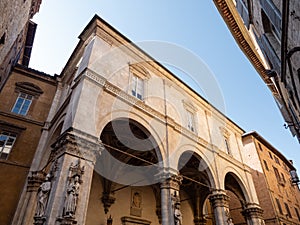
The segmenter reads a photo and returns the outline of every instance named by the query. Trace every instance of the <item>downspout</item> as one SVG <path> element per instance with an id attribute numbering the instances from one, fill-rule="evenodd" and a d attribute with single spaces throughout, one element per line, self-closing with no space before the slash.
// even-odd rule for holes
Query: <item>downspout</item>
<path id="1" fill-rule="evenodd" d="M 281 43 L 281 82 L 283 82 L 286 87 L 286 64 L 287 52 L 288 34 L 289 13 L 289 0 L 283 0 L 282 3 L 282 24 Z"/>

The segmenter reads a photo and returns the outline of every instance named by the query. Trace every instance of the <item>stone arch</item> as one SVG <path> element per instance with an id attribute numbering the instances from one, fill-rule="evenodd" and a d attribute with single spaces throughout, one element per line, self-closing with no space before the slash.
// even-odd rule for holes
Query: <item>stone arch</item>
<path id="1" fill-rule="evenodd" d="M 172 164 L 172 165 L 175 169 L 174 165 L 176 162 L 176 169 L 180 171 L 180 159 L 184 153 L 189 153 L 190 155 L 195 154 L 196 157 L 200 160 L 201 160 L 201 169 L 205 169 L 207 172 L 208 177 L 212 188 L 216 188 L 217 181 L 216 178 L 212 164 L 213 160 L 214 160 L 213 155 L 213 153 L 211 152 L 206 151 L 205 155 L 203 150 L 202 152 L 201 149 L 195 146 L 188 144 L 180 147 L 177 152 L 176 152 L 170 156 L 170 160 Z"/>
<path id="2" fill-rule="evenodd" d="M 96 129 L 96 137 L 100 137 L 103 130 L 108 123 L 115 120 L 122 119 L 132 120 L 135 121 L 145 128 L 152 136 L 154 140 L 157 144 L 159 146 L 161 158 L 162 158 L 161 162 L 165 163 L 165 146 L 163 141 L 165 138 L 165 132 L 159 132 L 160 129 L 154 124 L 154 125 L 149 123 L 149 121 L 142 116 L 144 114 L 139 114 L 131 111 L 123 110 L 119 110 L 117 111 L 109 112 L 106 114 L 101 116 L 101 120 L 98 120 L 97 126 Z"/>
<path id="3" fill-rule="evenodd" d="M 100 137 L 100 139 L 105 147 L 99 158 L 99 162 L 97 161 L 95 168 L 102 176 L 114 182 L 126 185 L 133 185 L 138 186 L 149 185 L 155 183 L 155 176 L 159 171 L 163 162 L 163 158 L 159 146 L 149 130 L 135 120 L 128 118 L 121 117 L 108 122 L 102 130 Z M 105 168 L 103 164 L 108 163 Z M 102 163 L 98 164 L 102 159 Z M 113 177 L 111 175 L 114 170 Z M 142 181 L 138 182 L 140 178 Z"/>
<path id="4" fill-rule="evenodd" d="M 246 205 L 249 200 L 249 194 L 245 185 L 241 177 L 237 171 L 235 171 L 231 168 L 230 170 L 226 171 L 224 179 L 224 187 L 228 197 L 229 195 L 229 216 L 232 220 L 234 224 L 246 223 L 245 219 L 242 213 Z"/>
<path id="5" fill-rule="evenodd" d="M 183 177 L 183 180 L 180 188 L 182 196 L 188 196 L 188 200 L 193 212 L 193 220 L 195 224 L 200 224 L 206 222 L 206 217 L 204 208 L 206 207 L 207 199 L 211 192 L 211 190 L 215 189 L 215 181 L 212 169 L 209 164 L 205 155 L 200 155 L 198 150 L 194 151 L 190 150 L 186 150 L 182 152 L 178 161 L 178 169 L 180 173 Z"/>
<path id="6" fill-rule="evenodd" d="M 239 187 L 239 196 L 247 202 L 250 202 L 250 198 L 249 193 L 246 183 L 246 182 L 237 170 L 231 167 L 226 167 L 223 173 L 223 176 L 220 176 L 221 182 L 222 180 L 221 185 L 223 184 L 223 188 L 222 186 L 221 189 L 226 189 L 226 177 L 228 180 L 228 176 L 232 176 L 233 180 L 237 183 L 234 184 Z M 227 184 L 228 186 L 228 181 Z"/>
<path id="7" fill-rule="evenodd" d="M 156 184 L 157 182 L 156 176 L 160 170 L 163 158 L 159 146 L 149 130 L 142 124 L 140 122 L 128 117 L 117 117 L 113 119 L 109 115 L 103 120 L 107 122 L 103 127 L 99 136 L 102 142 L 104 149 L 97 158 L 94 170 L 94 177 L 98 177 L 101 183 L 103 192 L 101 198 L 105 214 L 110 210 L 110 205 L 114 204 L 116 194 L 120 190 L 121 192 L 126 190 L 135 186 L 146 188 L 151 187 L 153 198 L 156 202 L 156 212 L 159 217 L 160 213 L 159 209 L 160 207 L 159 185 Z"/>

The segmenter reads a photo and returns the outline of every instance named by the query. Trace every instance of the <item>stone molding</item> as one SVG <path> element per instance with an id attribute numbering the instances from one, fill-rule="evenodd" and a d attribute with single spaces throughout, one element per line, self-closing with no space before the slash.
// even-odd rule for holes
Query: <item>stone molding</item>
<path id="1" fill-rule="evenodd" d="M 91 138 L 91 135 L 86 134 L 81 131 L 75 130 L 77 129 L 70 128 L 60 136 L 56 142 L 51 146 L 53 149 L 50 157 L 55 159 L 60 157 L 61 155 L 66 154 L 70 154 L 76 156 L 76 157 L 84 159 L 93 163 L 95 163 L 97 154 L 101 154 L 101 152 L 104 148 L 100 139 L 94 138 L 96 137 Z"/>
<path id="2" fill-rule="evenodd" d="M 30 171 L 29 176 L 28 174 L 27 187 L 27 192 L 37 192 L 39 187 L 44 182 L 46 175 L 44 172 L 40 171 Z"/>
<path id="3" fill-rule="evenodd" d="M 167 124 L 173 128 L 173 129 L 191 139 L 201 145 L 206 147 L 210 146 L 212 148 L 211 144 L 191 131 L 176 122 L 172 119 L 157 111 L 151 107 L 145 104 L 144 102 L 125 92 L 118 87 L 114 85 L 109 82 L 103 77 L 90 69 L 86 69 L 76 78 L 76 82 L 82 78 L 86 77 L 88 79 L 103 87 L 104 90 L 125 101 L 129 104 L 141 110 L 145 113 L 155 118 L 164 123 L 165 123 L 167 119 Z M 217 145 L 213 147 L 217 150 Z"/>
<path id="4" fill-rule="evenodd" d="M 150 225 L 151 223 L 151 221 L 143 219 L 140 219 L 132 217 L 125 216 L 121 218 L 122 224 L 123 225 Z"/>

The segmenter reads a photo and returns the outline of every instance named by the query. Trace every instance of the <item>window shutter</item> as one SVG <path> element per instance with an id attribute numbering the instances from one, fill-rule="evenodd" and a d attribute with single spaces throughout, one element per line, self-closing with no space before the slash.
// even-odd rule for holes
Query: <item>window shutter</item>
<path id="1" fill-rule="evenodd" d="M 237 0 L 237 2 L 236 6 L 239 13 L 243 20 L 245 25 L 248 27 L 249 27 L 249 14 L 247 6 L 243 1 L 244 0 Z"/>
<path id="2" fill-rule="evenodd" d="M 260 0 L 260 3 L 262 8 L 268 17 L 275 28 L 280 35 L 281 33 L 281 15 L 280 11 L 279 11 L 271 0 Z"/>

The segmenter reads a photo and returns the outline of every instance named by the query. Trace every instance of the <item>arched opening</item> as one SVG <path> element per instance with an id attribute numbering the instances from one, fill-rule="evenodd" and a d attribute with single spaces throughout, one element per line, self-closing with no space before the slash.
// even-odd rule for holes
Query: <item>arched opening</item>
<path id="1" fill-rule="evenodd" d="M 242 214 L 246 201 L 246 199 L 243 191 L 238 179 L 235 174 L 234 174 L 230 172 L 226 174 L 225 179 L 225 189 L 229 198 L 229 216 L 234 224 L 247 224 L 245 219 L 243 215 Z"/>
<path id="2" fill-rule="evenodd" d="M 209 195 L 211 191 L 212 186 L 209 175 L 210 171 L 208 166 L 200 156 L 193 152 L 187 151 L 182 154 L 179 160 L 180 173 L 183 177 L 183 179 L 180 191 L 181 204 L 182 204 L 183 223 L 192 224 L 213 224 L 213 221 L 208 219 L 213 217 L 211 212 L 212 212 L 210 204 L 207 200 Z M 186 201 L 188 204 L 187 206 Z"/>
<path id="3" fill-rule="evenodd" d="M 89 202 L 87 219 L 86 224 L 106 224 L 106 220 L 111 214 L 113 219 L 117 223 L 122 221 L 122 224 L 148 224 L 144 221 L 149 221 L 153 224 L 159 224 L 160 216 L 160 190 L 156 180 L 156 176 L 159 171 L 159 166 L 162 162 L 162 157 L 157 143 L 149 131 L 141 124 L 131 119 L 125 118 L 121 118 L 109 122 L 103 129 L 100 136 L 104 149 L 98 157 L 95 165 Z"/>

